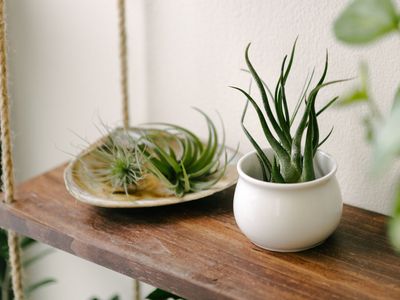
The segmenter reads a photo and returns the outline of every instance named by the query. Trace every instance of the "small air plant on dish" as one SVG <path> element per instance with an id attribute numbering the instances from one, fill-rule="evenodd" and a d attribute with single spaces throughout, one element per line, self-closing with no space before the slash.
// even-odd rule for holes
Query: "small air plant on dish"
<path id="1" fill-rule="evenodd" d="M 208 138 L 205 143 L 193 132 L 177 125 L 165 123 L 150 123 L 143 127 L 126 130 L 120 129 L 109 133 L 103 141 L 93 150 L 88 153 L 92 159 L 80 160 L 84 167 L 85 177 L 95 184 L 100 185 L 114 193 L 133 194 L 137 191 L 154 188 L 154 184 L 148 183 L 156 181 L 162 186 L 165 193 L 181 197 L 187 193 L 196 192 L 210 188 L 224 176 L 228 162 L 225 145 L 225 135 L 224 130 L 220 141 L 216 127 L 211 119 L 202 110 L 196 109 L 206 120 L 208 128 Z"/>
<path id="2" fill-rule="evenodd" d="M 111 193 L 119 192 L 130 193 L 136 190 L 138 184 L 144 177 L 143 166 L 144 160 L 138 142 L 130 135 L 123 131 L 119 130 L 114 132 L 109 132 L 100 145 L 90 152 L 91 160 L 82 161 L 87 178 L 91 178 L 94 183 L 103 185 L 108 188 L 111 188 Z"/>
<path id="3" fill-rule="evenodd" d="M 170 124 L 156 124 L 164 127 L 161 129 L 155 130 L 149 132 L 144 136 L 147 146 L 143 152 L 145 159 L 147 160 L 146 169 L 160 180 L 169 190 L 174 191 L 175 196 L 182 196 L 186 193 L 192 192 L 196 192 L 210 188 L 221 179 L 225 172 L 228 161 L 225 146 L 225 134 L 223 130 L 222 141 L 219 141 L 217 130 L 213 122 L 205 113 L 200 110 L 196 109 L 205 118 L 208 128 L 208 141 L 204 144 L 192 131 L 176 125 Z"/>
<path id="4" fill-rule="evenodd" d="M 326 54 L 325 66 L 319 81 L 312 90 L 308 93 L 315 71 L 306 80 L 296 105 L 292 113 L 289 112 L 285 88 L 293 63 L 297 39 L 293 46 L 289 60 L 286 54 L 281 67 L 281 72 L 273 94 L 266 84 L 259 76 L 249 59 L 249 52 L 250 44 L 246 47 L 245 58 L 248 69 L 260 92 L 266 116 L 251 94 L 238 87 L 232 87 L 242 93 L 248 100 L 242 115 L 241 124 L 244 132 L 256 151 L 260 162 L 264 181 L 280 183 L 294 183 L 310 181 L 316 178 L 313 161 L 318 148 L 329 138 L 333 129 L 320 141 L 318 117 L 339 98 L 335 97 L 317 111 L 315 105 L 318 93 L 322 88 L 346 80 L 324 81 L 328 70 L 328 54 Z M 254 107 L 262 127 L 265 136 L 274 153 L 273 159 L 269 158 L 244 125 L 244 121 L 249 103 Z M 292 135 L 293 124 L 302 104 L 305 107 L 297 127 Z M 302 148 L 302 138 L 306 131 L 304 145 Z"/>

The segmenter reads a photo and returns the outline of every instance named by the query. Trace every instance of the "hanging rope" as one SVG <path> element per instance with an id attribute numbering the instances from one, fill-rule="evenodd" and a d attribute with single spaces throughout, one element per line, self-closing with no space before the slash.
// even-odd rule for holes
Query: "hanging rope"
<path id="1" fill-rule="evenodd" d="M 125 129 L 129 129 L 129 105 L 128 82 L 128 64 L 127 41 L 126 27 L 125 10 L 125 0 L 118 0 L 118 17 L 119 39 L 119 47 L 120 67 L 121 85 L 122 103 L 123 125 Z M 140 286 L 140 282 L 134 278 L 133 283 L 133 300 L 140 300 L 141 293 Z"/>
<path id="2" fill-rule="evenodd" d="M 141 290 L 140 281 L 139 281 L 135 279 L 134 278 L 133 285 L 133 291 L 134 295 L 133 298 L 135 300 L 140 300 L 141 298 Z"/>
<path id="3" fill-rule="evenodd" d="M 0 71 L 1 101 L 0 105 L 1 131 L 2 155 L 3 177 L 3 189 L 5 196 L 5 203 L 11 203 L 14 199 L 14 179 L 12 153 L 12 149 L 10 127 L 10 121 L 9 117 L 10 113 L 8 89 L 7 53 L 6 40 L 5 7 L 5 0 L 0 0 Z M 12 231 L 8 231 L 9 260 L 11 269 L 12 285 L 15 299 L 20 300 L 24 299 L 24 296 L 22 282 L 22 272 L 19 239 L 18 235 Z"/>
<path id="4" fill-rule="evenodd" d="M 122 102 L 123 125 L 125 129 L 129 129 L 129 105 L 128 82 L 128 64 L 127 43 L 126 32 L 125 9 L 125 0 L 118 0 L 118 9 L 119 45 L 120 67 L 121 84 Z"/>

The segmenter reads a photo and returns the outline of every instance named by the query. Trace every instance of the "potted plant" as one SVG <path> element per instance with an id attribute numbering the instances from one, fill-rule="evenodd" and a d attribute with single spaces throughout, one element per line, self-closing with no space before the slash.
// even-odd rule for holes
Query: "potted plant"
<path id="1" fill-rule="evenodd" d="M 338 226 L 342 211 L 342 201 L 341 192 L 336 177 L 337 164 L 331 155 L 318 149 L 332 134 L 332 129 L 325 138 L 320 139 L 318 117 L 339 98 L 334 98 L 317 110 L 316 105 L 317 96 L 320 90 L 328 86 L 345 80 L 325 82 L 328 66 L 328 55 L 326 55 L 325 67 L 320 78 L 314 88 L 310 90 L 314 72 L 306 80 L 302 91 L 295 107 L 290 114 L 285 88 L 293 64 L 296 45 L 295 41 L 289 58 L 285 55 L 274 94 L 260 77 L 249 59 L 250 43 L 245 50 L 245 58 L 248 69 L 260 92 L 264 113 L 251 94 L 238 87 L 233 87 L 244 95 L 247 100 L 241 119 L 242 128 L 255 150 L 243 156 L 239 161 L 237 166 L 239 177 L 234 197 L 234 215 L 239 228 L 254 244 L 269 250 L 287 252 L 304 250 L 322 243 Z M 253 107 L 258 117 L 263 133 L 270 147 L 263 149 L 246 128 L 244 122 L 249 103 Z M 302 105 L 304 109 L 300 117 L 299 111 Z"/>

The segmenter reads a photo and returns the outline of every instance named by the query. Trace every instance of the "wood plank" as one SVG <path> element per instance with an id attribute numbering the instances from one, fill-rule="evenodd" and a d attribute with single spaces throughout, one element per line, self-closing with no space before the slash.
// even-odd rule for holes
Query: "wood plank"
<path id="1" fill-rule="evenodd" d="M 276 253 L 263 250 L 250 243 L 240 232 L 235 223 L 232 213 L 232 202 L 233 188 L 206 199 L 167 207 L 128 210 L 95 208 L 78 202 L 67 193 L 63 183 L 63 166 L 23 183 L 18 190 L 16 202 L 11 205 L 0 203 L 0 225 L 98 264 L 190 299 L 386 299 L 400 299 L 400 257 L 393 252 L 387 242 L 385 231 L 385 216 L 345 205 L 343 218 L 338 230 L 323 244 L 313 249 L 299 253 Z"/>

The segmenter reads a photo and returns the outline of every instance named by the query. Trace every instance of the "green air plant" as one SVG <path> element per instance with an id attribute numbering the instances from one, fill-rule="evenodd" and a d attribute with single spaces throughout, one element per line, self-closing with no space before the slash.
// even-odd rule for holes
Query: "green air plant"
<path id="1" fill-rule="evenodd" d="M 173 192 L 176 196 L 180 197 L 187 193 L 200 191 L 211 187 L 223 177 L 228 162 L 225 147 L 225 135 L 223 132 L 222 141 L 219 140 L 217 130 L 213 122 L 205 113 L 200 110 L 196 109 L 205 118 L 208 128 L 208 140 L 204 144 L 199 137 L 191 131 L 182 127 L 176 125 L 163 123 L 153 124 L 164 127 L 161 129 L 149 130 L 143 137 L 147 146 L 142 153 L 145 158 L 147 171 L 154 175 L 167 189 Z"/>
<path id="2" fill-rule="evenodd" d="M 138 128 L 127 130 L 117 130 L 113 132 L 109 132 L 105 139 L 93 150 L 88 152 L 86 158 L 81 160 L 86 177 L 95 184 L 111 188 L 111 192 L 130 194 L 140 189 L 145 190 L 147 186 L 155 187 L 149 183 L 155 180 L 169 193 L 181 197 L 187 193 L 196 192 L 210 188 L 223 177 L 228 163 L 225 145 L 225 134 L 223 130 L 222 140 L 219 139 L 216 127 L 211 119 L 201 110 L 195 109 L 205 118 L 208 128 L 208 139 L 204 142 L 190 130 L 177 125 L 165 123 L 150 123 Z"/>
<path id="3" fill-rule="evenodd" d="M 135 190 L 138 183 L 143 177 L 143 172 L 142 168 L 144 160 L 142 156 L 136 139 L 124 131 L 116 131 L 107 135 L 104 142 L 90 153 L 92 159 L 87 160 L 83 163 L 87 176 L 92 179 L 95 183 L 99 183 L 111 187 L 113 193 L 122 191 L 128 194 L 130 190 Z"/>
<path id="4" fill-rule="evenodd" d="M 316 111 L 316 102 L 319 91 L 325 87 L 343 81 L 339 80 L 325 82 L 328 69 L 328 54 L 326 54 L 325 67 L 319 80 L 313 89 L 309 90 L 314 73 L 306 80 L 295 107 L 291 115 L 289 111 L 286 90 L 286 85 L 293 63 L 297 39 L 293 46 L 290 57 L 285 56 L 282 63 L 280 75 L 273 94 L 266 83 L 262 80 L 249 59 L 249 52 L 250 44 L 246 47 L 245 58 L 248 69 L 260 92 L 264 112 L 249 93 L 238 87 L 232 87 L 242 93 L 248 100 L 242 115 L 241 124 L 244 132 L 256 151 L 261 165 L 264 180 L 277 183 L 294 183 L 310 181 L 316 178 L 313 162 L 316 151 L 331 135 L 332 129 L 326 137 L 320 140 L 318 117 L 339 98 L 335 97 L 320 109 Z M 261 147 L 246 128 L 244 122 L 249 103 L 253 106 L 256 112 L 266 139 L 274 153 L 273 159 L 267 157 Z M 299 112 L 301 105 L 304 105 L 304 111 L 298 123 L 297 128 L 293 129 L 295 119 Z M 302 140 L 305 133 L 304 147 L 302 145 Z"/>

